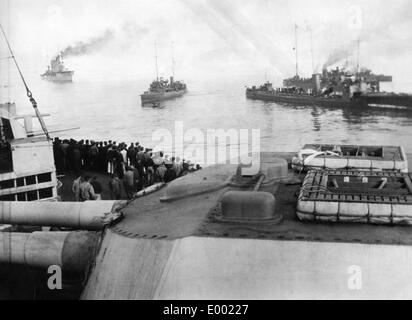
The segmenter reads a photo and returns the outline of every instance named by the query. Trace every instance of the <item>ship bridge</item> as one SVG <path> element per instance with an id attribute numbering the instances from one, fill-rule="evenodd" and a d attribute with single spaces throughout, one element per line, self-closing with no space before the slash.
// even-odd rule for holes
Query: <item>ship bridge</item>
<path id="1" fill-rule="evenodd" d="M 14 103 L 8 103 L 4 104 L 0 104 L 0 201 L 30 201 L 55 198 L 57 197 L 57 182 L 54 162 L 52 142 L 43 135 L 40 135 L 33 130 L 33 125 L 32 120 L 35 115 L 16 115 L 16 108 Z M 18 120 L 25 120 L 23 126 Z M 30 158 L 30 164 L 26 161 Z M 41 116 L 48 116 L 44 114 Z"/>

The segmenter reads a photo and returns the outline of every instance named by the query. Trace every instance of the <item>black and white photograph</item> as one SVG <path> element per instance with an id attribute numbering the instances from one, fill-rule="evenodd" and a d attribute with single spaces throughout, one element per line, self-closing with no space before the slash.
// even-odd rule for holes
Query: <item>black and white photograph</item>
<path id="1" fill-rule="evenodd" d="M 253 313 L 253 301 L 296 300 L 412 300 L 412 111 L 412 0 L 107 0 L 0 0 L 0 300 L 156 300 L 157 307 L 150 312 L 155 319 L 245 317 Z"/>

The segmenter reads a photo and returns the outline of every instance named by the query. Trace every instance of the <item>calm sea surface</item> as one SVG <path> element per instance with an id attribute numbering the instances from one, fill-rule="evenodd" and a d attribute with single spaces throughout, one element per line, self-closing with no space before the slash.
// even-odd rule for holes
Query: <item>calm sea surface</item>
<path id="1" fill-rule="evenodd" d="M 66 84 L 57 84 L 35 79 L 31 84 L 32 90 L 42 112 L 52 116 L 45 118 L 51 132 L 55 129 L 79 127 L 79 129 L 51 134 L 62 138 L 66 137 L 131 142 L 138 141 L 145 146 L 154 146 L 153 133 L 158 129 L 167 129 L 174 135 L 176 121 L 182 121 L 184 133 L 193 128 L 199 129 L 206 135 L 206 129 L 260 129 L 260 148 L 265 151 L 296 151 L 306 143 L 333 143 L 356 144 L 403 145 L 407 152 L 412 152 L 411 130 L 412 126 L 412 113 L 377 110 L 359 111 L 351 111 L 343 109 L 327 109 L 320 107 L 297 107 L 268 102 L 256 101 L 246 99 L 243 86 L 253 84 L 246 81 L 187 82 L 190 91 L 183 97 L 161 103 L 161 108 L 142 107 L 139 96 L 149 85 L 148 81 L 77 81 Z M 16 102 L 19 113 L 32 112 L 22 89 L 4 88 L 0 97 L 3 103 L 8 98 Z"/>

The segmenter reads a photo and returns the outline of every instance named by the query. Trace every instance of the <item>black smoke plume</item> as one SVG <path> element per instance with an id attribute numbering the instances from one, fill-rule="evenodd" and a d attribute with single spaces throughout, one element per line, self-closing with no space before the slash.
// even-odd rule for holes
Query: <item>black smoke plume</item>
<path id="1" fill-rule="evenodd" d="M 358 41 L 352 41 L 346 45 L 345 48 L 342 48 L 334 50 L 329 56 L 323 66 L 323 70 L 352 56 L 357 53 L 358 47 Z"/>
<path id="2" fill-rule="evenodd" d="M 91 38 L 90 40 L 84 42 L 80 41 L 76 43 L 65 48 L 61 53 L 63 57 L 85 55 L 93 53 L 103 48 L 109 42 L 114 38 L 114 34 L 112 30 L 107 30 L 100 36 Z"/>
<path id="3" fill-rule="evenodd" d="M 324 69 L 325 69 L 347 58 L 352 55 L 352 52 L 348 50 L 344 49 L 339 49 L 334 51 L 329 55 L 329 56 L 326 62 L 324 63 L 323 68 Z"/>

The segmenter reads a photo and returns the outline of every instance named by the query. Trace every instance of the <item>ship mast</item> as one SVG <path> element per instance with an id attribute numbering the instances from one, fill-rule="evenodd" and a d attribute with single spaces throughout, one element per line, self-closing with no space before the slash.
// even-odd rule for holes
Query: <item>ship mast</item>
<path id="1" fill-rule="evenodd" d="M 172 55 L 172 75 L 174 79 L 175 73 L 175 65 L 174 50 L 174 42 L 171 43 Z"/>
<path id="2" fill-rule="evenodd" d="M 312 66 L 312 72 L 315 73 L 314 59 L 313 42 L 313 33 L 312 28 L 313 27 L 309 26 L 310 35 L 311 49 Z"/>
<path id="3" fill-rule="evenodd" d="M 359 77 L 360 65 L 360 38 L 358 38 L 357 45 L 357 77 Z"/>
<path id="4" fill-rule="evenodd" d="M 155 42 L 155 56 L 156 72 L 156 80 L 159 81 L 158 68 L 158 63 L 157 48 L 157 42 Z"/>
<path id="5" fill-rule="evenodd" d="M 299 75 L 298 68 L 298 44 L 297 31 L 298 27 L 296 23 L 295 26 L 295 50 L 296 66 L 296 77 L 300 76 Z"/>
<path id="6" fill-rule="evenodd" d="M 0 29 L 3 35 L 7 45 L 12 58 L 14 62 L 18 72 L 25 87 L 27 96 L 29 98 L 42 129 L 47 139 L 50 140 L 49 132 L 48 131 L 44 121 L 38 109 L 36 100 L 34 99 L 31 91 L 30 90 L 17 61 L 14 54 L 5 32 L 1 24 L 0 25 Z"/>

